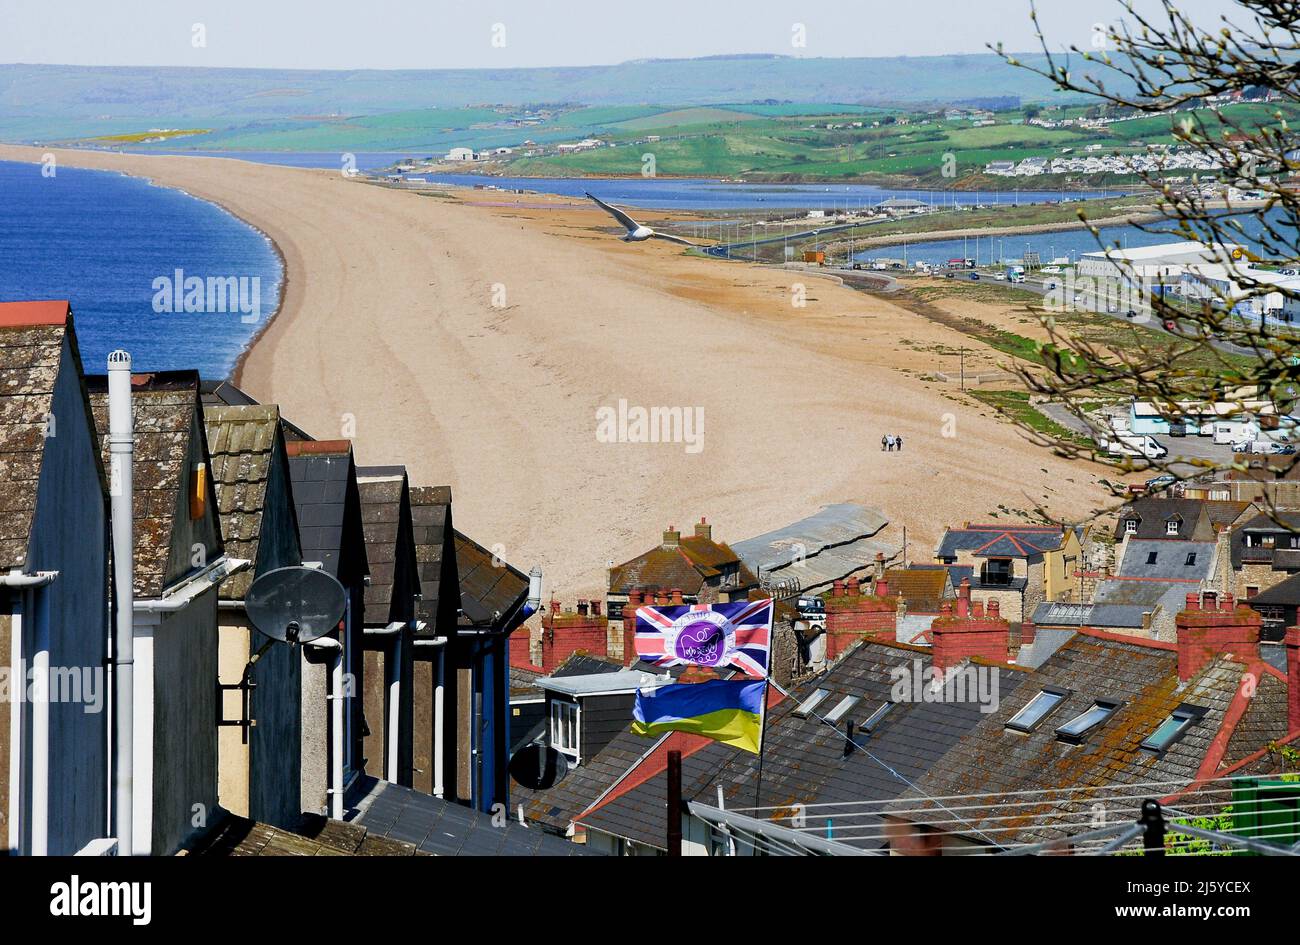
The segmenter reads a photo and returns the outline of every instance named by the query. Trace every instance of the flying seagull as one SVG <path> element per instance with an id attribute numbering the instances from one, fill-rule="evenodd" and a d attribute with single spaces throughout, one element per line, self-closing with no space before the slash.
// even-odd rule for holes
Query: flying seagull
<path id="1" fill-rule="evenodd" d="M 676 236 L 658 232 L 647 226 L 638 223 L 623 211 L 604 202 L 590 193 L 584 194 L 618 221 L 628 231 L 621 239 L 626 242 L 643 241 L 651 238 L 664 240 L 688 246 L 696 246 L 700 245 L 686 239 Z"/>

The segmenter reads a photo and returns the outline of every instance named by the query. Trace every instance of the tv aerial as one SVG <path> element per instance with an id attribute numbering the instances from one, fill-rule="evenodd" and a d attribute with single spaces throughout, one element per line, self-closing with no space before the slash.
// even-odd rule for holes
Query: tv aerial
<path id="1" fill-rule="evenodd" d="M 255 578 L 245 596 L 246 611 L 251 622 L 260 632 L 274 640 L 296 644 L 309 642 L 335 630 L 345 613 L 347 593 L 339 581 L 322 569 L 299 566 L 290 566 L 269 571 Z"/>

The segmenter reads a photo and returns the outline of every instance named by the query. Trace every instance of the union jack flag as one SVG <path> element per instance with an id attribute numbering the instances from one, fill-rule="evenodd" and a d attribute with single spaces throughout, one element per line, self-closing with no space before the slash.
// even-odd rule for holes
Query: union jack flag
<path id="1" fill-rule="evenodd" d="M 712 667 L 734 666 L 752 677 L 766 678 L 768 670 L 773 604 L 771 599 L 727 603 L 639 607 L 635 616 L 635 650 L 640 659 L 661 666 L 672 666 L 686 663 Z"/>

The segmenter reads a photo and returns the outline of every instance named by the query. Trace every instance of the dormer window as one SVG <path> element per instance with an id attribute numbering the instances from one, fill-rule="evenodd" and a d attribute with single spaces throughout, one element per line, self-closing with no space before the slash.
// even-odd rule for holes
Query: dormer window
<path id="1" fill-rule="evenodd" d="M 1166 521 L 1166 536 L 1176 536 L 1179 532 L 1179 522 L 1174 519 Z"/>
<path id="2" fill-rule="evenodd" d="M 580 757 L 580 737 L 579 708 L 577 703 L 555 699 L 551 702 L 550 741 L 551 747 L 575 760 Z"/>
<path id="3" fill-rule="evenodd" d="M 1124 533 L 1127 535 L 1131 535 L 1136 534 L 1138 523 L 1136 519 L 1127 519 L 1124 523 Z"/>

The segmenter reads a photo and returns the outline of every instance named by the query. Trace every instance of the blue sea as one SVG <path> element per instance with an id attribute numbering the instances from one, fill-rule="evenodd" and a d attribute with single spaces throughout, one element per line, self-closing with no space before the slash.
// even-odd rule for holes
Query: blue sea
<path id="1" fill-rule="evenodd" d="M 54 176 L 44 176 L 40 165 L 0 161 L 0 301 L 67 298 L 72 304 L 83 361 L 89 373 L 104 373 L 107 353 L 119 347 L 130 351 L 137 371 L 196 368 L 207 378 L 227 378 L 242 351 L 278 308 L 284 268 L 271 242 L 260 232 L 209 202 L 118 173 L 57 167 Z M 224 305 L 209 306 L 206 292 L 201 311 L 157 311 L 155 279 L 176 280 L 178 269 L 184 278 L 243 280 L 242 308 L 232 294 Z M 175 308 L 176 293 L 164 293 Z"/>

